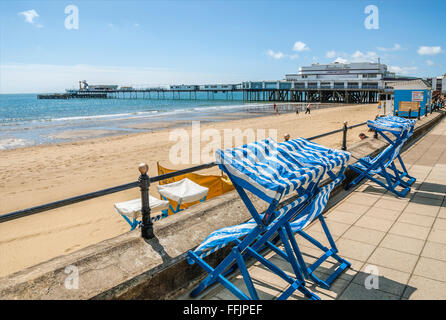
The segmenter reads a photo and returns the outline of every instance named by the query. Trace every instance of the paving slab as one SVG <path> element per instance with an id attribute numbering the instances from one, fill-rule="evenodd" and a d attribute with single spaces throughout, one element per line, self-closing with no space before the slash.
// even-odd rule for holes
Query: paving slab
<path id="1" fill-rule="evenodd" d="M 403 295 L 403 298 L 411 300 L 446 300 L 446 283 L 419 276 L 413 275 L 409 281 L 406 289 Z"/>
<path id="2" fill-rule="evenodd" d="M 366 263 L 361 270 L 353 280 L 354 283 L 365 286 L 366 284 L 370 285 L 374 285 L 377 289 L 397 296 L 402 296 L 405 289 L 408 281 L 410 277 L 410 273 L 398 271 L 393 269 L 386 268 L 381 266 L 377 266 Z"/>
<path id="3" fill-rule="evenodd" d="M 416 255 L 419 255 L 421 252 L 425 243 L 425 241 L 413 238 L 406 237 L 393 234 L 387 234 L 379 245 L 384 248 L 391 249 L 396 251 L 408 253 Z"/>

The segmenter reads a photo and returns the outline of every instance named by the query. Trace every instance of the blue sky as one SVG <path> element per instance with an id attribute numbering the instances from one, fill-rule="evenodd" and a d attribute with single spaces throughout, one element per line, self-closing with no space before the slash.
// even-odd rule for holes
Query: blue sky
<path id="1" fill-rule="evenodd" d="M 445 1 L 401 1 L 397 0 L 375 1 L 352 0 L 348 1 L 259 1 L 251 0 L 229 1 L 123 1 L 119 0 L 85 1 L 24 1 L 2 0 L 0 4 L 1 37 L 0 42 L 0 93 L 17 92 L 46 92 L 59 91 L 76 86 L 78 80 L 85 79 L 92 83 L 129 85 L 138 86 L 180 83 L 236 83 L 246 80 L 262 80 L 283 79 L 285 74 L 298 72 L 298 67 L 316 62 L 323 63 L 337 61 L 376 61 L 377 57 L 400 75 L 430 76 L 446 74 L 446 36 Z M 64 23 L 68 15 L 64 11 L 67 5 L 75 5 L 79 11 L 79 29 L 66 30 Z M 378 7 L 379 23 L 378 29 L 366 29 L 364 22 L 368 15 L 364 11 L 369 4 Z"/>

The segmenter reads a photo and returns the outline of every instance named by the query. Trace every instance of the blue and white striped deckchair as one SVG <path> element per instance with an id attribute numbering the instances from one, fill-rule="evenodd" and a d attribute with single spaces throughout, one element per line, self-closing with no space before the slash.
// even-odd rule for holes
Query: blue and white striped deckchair
<path id="1" fill-rule="evenodd" d="M 328 288 L 332 282 L 350 263 L 338 256 L 336 247 L 321 214 L 325 207 L 331 190 L 344 179 L 344 170 L 350 157 L 349 153 L 329 149 L 303 139 L 299 139 L 278 143 L 271 138 L 236 148 L 216 151 L 216 157 L 221 169 L 228 175 L 253 218 L 246 223 L 217 230 L 210 235 L 193 251 L 189 251 L 188 263 L 196 263 L 209 273 L 208 277 L 190 294 L 196 296 L 207 287 L 217 281 L 221 283 L 236 296 L 241 299 L 259 299 L 245 264 L 246 257 L 253 257 L 291 285 L 278 299 L 285 299 L 296 290 L 303 292 L 309 299 L 319 299 L 305 287 L 305 277 L 310 277 L 322 286 Z M 324 254 L 311 266 L 306 265 L 293 234 L 298 233 L 322 250 Z M 330 243 L 331 249 L 327 248 L 301 230 L 318 217 Z M 261 250 L 268 247 L 290 263 L 295 275 L 294 279 L 261 255 Z M 341 264 L 326 281 L 320 280 L 314 274 L 315 269 L 330 256 L 336 259 Z M 235 244 L 228 256 L 215 268 L 208 265 L 202 258 L 230 244 Z M 230 272 L 238 268 L 242 275 L 250 296 L 244 293 L 224 277 Z M 246 190 L 269 204 L 268 209 L 260 215 L 247 195 Z M 294 193 L 296 199 L 281 207 L 283 198 Z M 320 183 L 325 174 L 332 178 L 331 183 L 321 187 Z M 284 251 L 275 245 L 280 240 L 283 245 Z M 337 174 L 332 170 L 340 168 Z"/>
<path id="2" fill-rule="evenodd" d="M 416 121 L 393 116 L 380 117 L 374 121 L 370 120 L 367 122 L 368 126 L 382 136 L 389 144 L 380 154 L 375 157 L 364 157 L 360 159 L 355 163 L 348 166 L 353 170 L 359 174 L 356 178 L 347 185 L 347 189 L 357 184 L 366 177 L 399 196 L 404 197 L 410 191 L 410 187 L 417 180 L 409 175 L 400 154 L 401 149 L 405 143 L 413 133 L 414 127 Z M 398 169 L 394 163 L 397 158 L 402 170 Z M 377 175 L 385 179 L 385 183 L 374 176 Z M 402 191 L 398 191 L 396 187 L 403 187 Z"/>

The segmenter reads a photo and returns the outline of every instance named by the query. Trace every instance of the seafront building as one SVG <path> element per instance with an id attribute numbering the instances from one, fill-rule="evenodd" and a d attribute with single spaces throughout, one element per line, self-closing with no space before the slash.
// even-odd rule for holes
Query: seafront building
<path id="1" fill-rule="evenodd" d="M 293 89 L 381 89 L 385 87 L 385 81 L 391 79 L 397 78 L 395 74 L 388 71 L 387 65 L 379 63 L 362 62 L 358 63 L 339 63 L 335 62 L 330 64 L 320 64 L 316 63 L 309 66 L 302 66 L 296 74 L 289 74 L 285 75 L 285 80 L 275 81 L 264 81 L 256 82 L 254 81 L 244 82 L 242 87 L 246 89 L 278 89 L 282 88 Z"/>
<path id="2" fill-rule="evenodd" d="M 431 85 L 433 91 L 437 91 L 442 93 L 446 93 L 446 74 L 442 75 L 444 76 L 435 77 L 428 79 L 428 80 Z"/>

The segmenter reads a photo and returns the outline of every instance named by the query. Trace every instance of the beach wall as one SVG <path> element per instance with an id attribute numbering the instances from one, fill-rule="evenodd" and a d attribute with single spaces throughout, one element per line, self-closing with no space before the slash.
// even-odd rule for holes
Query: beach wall
<path id="1" fill-rule="evenodd" d="M 61 256 L 0 279 L 0 299 L 168 299 L 177 297 L 199 282 L 205 275 L 202 269 L 194 265 L 189 265 L 186 260 L 187 251 L 194 248 L 213 231 L 219 228 L 241 223 L 251 218 L 248 212 L 237 193 L 231 192 L 190 208 L 181 213 L 155 223 L 155 239 L 143 240 L 138 229 L 75 252 L 69 255 Z M 387 145 L 383 140 L 370 137 L 349 147 L 349 151 L 357 158 L 378 153 Z M 446 115 L 442 110 L 417 122 L 415 131 L 405 149 L 409 147 L 437 124 Z M 327 207 L 333 206 L 348 193 L 340 186 L 333 191 Z M 227 254 L 229 247 L 207 257 L 208 263 L 213 267 Z M 253 202 L 258 208 L 265 209 L 265 203 L 253 198 Z M 348 177 L 352 177 L 352 172 L 347 172 Z M 293 201 L 292 196 L 287 201 Z"/>

